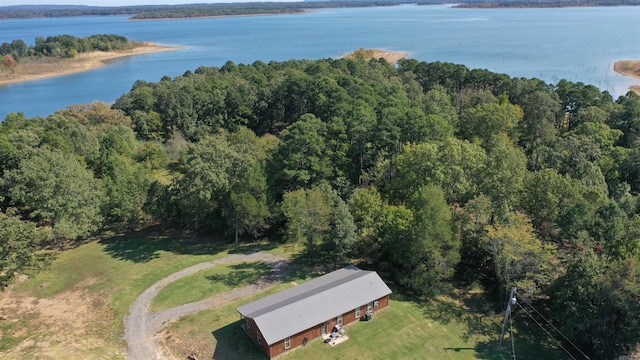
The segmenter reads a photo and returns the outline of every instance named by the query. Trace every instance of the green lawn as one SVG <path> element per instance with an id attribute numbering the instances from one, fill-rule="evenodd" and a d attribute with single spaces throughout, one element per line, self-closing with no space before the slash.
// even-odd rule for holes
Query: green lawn
<path id="1" fill-rule="evenodd" d="M 488 339 L 484 336 L 474 336 L 465 340 L 463 336 L 465 332 L 464 324 L 452 323 L 445 325 L 431 319 L 425 318 L 424 312 L 421 307 L 412 302 L 391 300 L 390 307 L 375 314 L 372 322 L 357 322 L 350 325 L 346 329 L 349 340 L 334 347 L 329 346 L 320 341 L 316 341 L 283 357 L 287 360 L 317 358 L 372 359 L 478 359 L 476 348 L 477 343 Z"/>
<path id="2" fill-rule="evenodd" d="M 278 358 L 285 360 L 328 359 L 476 359 L 508 360 L 513 358 L 510 340 L 507 336 L 503 348 L 497 346 L 503 318 L 501 314 L 489 317 L 484 312 L 487 304 L 481 291 L 470 291 L 465 293 L 460 292 L 461 299 L 444 296 L 424 302 L 397 298 L 390 301 L 390 307 L 374 314 L 374 320 L 370 322 L 357 322 L 347 326 L 348 341 L 332 347 L 318 339 Z M 177 359 L 195 353 L 200 358 L 219 358 L 230 359 L 263 360 L 267 358 L 250 339 L 242 332 L 236 307 L 268 294 L 264 294 L 185 317 L 169 326 L 167 345 Z M 515 330 L 515 346 L 517 359 L 564 359 L 563 354 L 550 344 L 543 333 L 533 328 L 526 322 Z M 272 293 L 291 285 L 286 284 L 270 291 Z M 523 319 L 515 317 L 516 324 Z"/>
<path id="3" fill-rule="evenodd" d="M 180 279 L 169 284 L 157 295 L 152 304 L 152 311 L 158 311 L 200 300 L 229 291 L 234 288 L 244 286 L 257 281 L 262 277 L 268 274 L 271 269 L 268 265 L 262 262 L 245 262 L 241 263 L 214 267 Z"/>
<path id="4" fill-rule="evenodd" d="M 16 286 L 14 292 L 46 301 L 71 292 L 87 291 L 91 297 L 86 299 L 91 307 L 101 312 L 94 318 L 86 318 L 87 338 L 91 338 L 90 344 L 83 344 L 83 335 L 72 334 L 62 335 L 56 326 L 48 326 L 38 319 L 35 313 L 27 311 L 16 316 L 15 321 L 0 322 L 0 359 L 8 351 L 15 351 L 25 339 L 36 343 L 18 351 L 22 359 L 53 359 L 68 358 L 67 350 L 80 358 L 123 359 L 126 344 L 123 340 L 123 319 L 130 306 L 141 293 L 157 281 L 177 271 L 198 263 L 224 257 L 231 253 L 240 253 L 252 250 L 271 250 L 274 246 L 255 244 L 250 246 L 220 243 L 209 239 L 175 235 L 164 236 L 150 231 L 122 236 L 113 236 L 97 241 L 88 242 L 76 248 L 60 252 L 49 268 L 36 276 Z M 235 273 L 236 277 L 224 278 L 225 286 L 234 286 L 233 282 L 249 281 L 262 272 L 262 267 L 254 264 L 249 269 L 227 268 L 227 274 Z M 287 249 L 276 249 L 277 254 L 286 255 Z M 45 354 L 41 351 L 41 344 L 51 350 Z M 78 342 L 73 346 L 64 345 L 69 341 Z M 56 348 L 62 349 L 57 355 Z"/>
<path id="5" fill-rule="evenodd" d="M 248 245 L 218 244 L 208 239 L 174 236 L 160 236 L 150 231 L 126 236 L 115 236 L 85 244 L 61 253 L 48 270 L 16 286 L 12 291 L 20 296 L 33 297 L 45 303 L 66 294 L 87 294 L 88 308 L 99 310 L 100 314 L 88 316 L 82 331 L 49 325 L 34 312 L 26 311 L 0 323 L 0 358 L 40 359 L 90 358 L 95 359 L 124 359 L 126 346 L 123 340 L 123 319 L 130 306 L 143 291 L 163 277 L 194 264 L 249 250 L 265 250 L 288 257 L 297 249 L 290 246 L 273 247 L 266 244 Z M 451 294 L 426 301 L 406 298 L 396 290 L 388 309 L 376 313 L 373 322 L 351 324 L 347 327 L 348 341 L 334 348 L 317 340 L 280 358 L 288 360 L 324 358 L 367 359 L 512 359 L 510 340 L 502 350 L 496 346 L 502 322 L 501 313 L 490 317 L 492 305 L 480 291 L 461 290 Z M 169 326 L 162 342 L 180 359 L 194 352 L 201 358 L 248 359 L 266 359 L 266 355 L 240 330 L 236 307 L 319 275 L 304 265 L 294 264 L 286 281 L 264 293 L 185 317 Z M 268 270 L 267 266 L 257 262 L 215 267 L 172 283 L 163 290 L 153 306 L 159 309 L 197 300 L 254 281 Z M 561 355 L 535 327 L 515 316 L 517 359 L 562 359 Z"/>
<path id="6" fill-rule="evenodd" d="M 130 306 L 141 293 L 160 279 L 188 266 L 226 256 L 228 252 L 222 247 L 213 245 L 181 244 L 178 238 L 167 237 L 115 237 L 99 242 L 92 242 L 61 253 L 47 271 L 21 284 L 19 288 L 39 298 L 47 298 L 58 293 L 80 287 L 86 287 L 92 293 L 103 292 L 110 297 L 109 305 L 115 314 L 114 323 L 104 324 L 106 328 L 100 329 L 112 344 L 122 346 L 123 318 Z M 195 249 L 188 249 L 191 245 Z"/>
<path id="7" fill-rule="evenodd" d="M 268 360 L 266 356 L 250 338 L 246 336 L 240 326 L 240 314 L 235 310 L 237 306 L 248 303 L 291 286 L 287 284 L 281 284 L 259 295 L 253 296 L 212 309 L 183 317 L 168 328 L 168 334 L 162 341 L 179 360 L 194 353 L 198 359 L 211 359 L 212 355 L 216 359 L 235 360 Z"/>

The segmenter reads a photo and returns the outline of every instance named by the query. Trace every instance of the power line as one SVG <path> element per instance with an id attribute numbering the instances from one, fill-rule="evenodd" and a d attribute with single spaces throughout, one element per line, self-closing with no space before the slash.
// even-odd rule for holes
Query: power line
<path id="1" fill-rule="evenodd" d="M 563 347 L 561 343 L 545 328 L 539 323 L 537 319 L 536 319 L 518 302 L 517 304 L 544 332 L 552 339 L 557 343 L 557 345 L 561 347 L 573 360 L 577 360 L 567 349 Z"/>
<path id="2" fill-rule="evenodd" d="M 548 324 L 558 333 L 568 342 L 579 352 L 587 359 L 590 360 L 590 358 L 566 336 L 558 329 L 547 319 L 532 305 L 523 297 L 521 297 L 521 301 L 522 300 L 537 313 L 537 315 L 544 319 L 547 324 Z"/>

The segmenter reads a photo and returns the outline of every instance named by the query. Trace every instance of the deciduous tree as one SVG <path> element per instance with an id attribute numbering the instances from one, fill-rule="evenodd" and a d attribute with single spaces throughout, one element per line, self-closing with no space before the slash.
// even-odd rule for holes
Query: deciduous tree
<path id="1" fill-rule="evenodd" d="M 104 199 L 103 187 L 93 176 L 76 158 L 65 155 L 59 151 L 46 148 L 39 148 L 34 155 L 21 161 L 18 168 L 5 173 L 3 185 L 10 202 L 20 210 L 25 210 L 30 218 L 51 226 L 54 239 L 63 238 L 75 239 L 86 236 L 100 227 L 102 223 L 101 209 Z"/>
<path id="2" fill-rule="evenodd" d="M 46 239 L 49 235 L 43 229 L 37 228 L 33 222 L 22 221 L 15 217 L 9 216 L 0 211 L 0 290 L 3 289 L 13 282 L 18 275 L 23 274 L 31 275 L 47 263 L 46 256 L 38 252 L 38 246 L 40 242 Z"/>
<path id="3" fill-rule="evenodd" d="M 540 290 L 550 283 L 556 273 L 557 252 L 554 246 L 546 244 L 539 240 L 529 219 L 524 214 L 516 213 L 511 216 L 511 222 L 507 223 L 490 225 L 486 226 L 487 236 L 484 247 L 492 256 L 496 276 L 500 283 L 500 289 L 505 295 L 512 286 L 518 287 L 520 293 L 529 297 L 539 294 Z"/>
<path id="4" fill-rule="evenodd" d="M 294 243 L 302 243 L 305 247 L 307 253 L 312 264 L 318 256 L 319 246 L 323 243 L 331 228 L 331 220 L 333 201 L 333 195 L 328 188 L 323 186 L 310 189 L 299 189 L 284 194 L 282 202 L 282 210 L 287 220 L 287 238 Z"/>

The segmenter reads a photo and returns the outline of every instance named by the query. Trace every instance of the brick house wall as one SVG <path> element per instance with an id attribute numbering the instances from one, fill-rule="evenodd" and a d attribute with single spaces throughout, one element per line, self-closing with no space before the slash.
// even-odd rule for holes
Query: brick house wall
<path id="1" fill-rule="evenodd" d="M 274 343 L 270 346 L 267 346 L 263 340 L 261 346 L 270 358 L 272 358 L 296 347 L 302 346 L 305 338 L 309 341 L 322 337 L 322 324 L 318 324 L 318 325 L 294 335 L 290 336 L 289 347 L 285 349 L 285 339 L 279 341 Z M 356 317 L 356 309 L 350 311 L 346 313 L 342 314 L 342 324 L 346 325 L 357 321 L 364 316 L 370 304 L 372 307 L 374 302 L 360 306 L 360 315 Z M 388 307 L 389 303 L 389 297 L 388 295 L 377 300 L 378 306 L 373 308 L 374 312 Z M 327 333 L 330 333 L 338 321 L 337 317 L 326 320 L 325 324 Z M 256 337 L 255 333 L 257 330 L 255 324 L 250 318 L 246 320 L 253 323 L 251 328 L 253 335 L 249 334 L 256 342 Z"/>

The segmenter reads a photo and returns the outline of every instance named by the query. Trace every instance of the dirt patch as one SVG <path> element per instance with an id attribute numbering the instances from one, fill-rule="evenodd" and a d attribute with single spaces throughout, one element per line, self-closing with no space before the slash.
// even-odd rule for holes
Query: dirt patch
<path id="1" fill-rule="evenodd" d="M 77 289 L 60 293 L 47 298 L 38 298 L 17 290 L 6 290 L 0 298 L 0 315 L 3 319 L 1 328 L 0 340 L 5 341 L 10 345 L 2 349 L 0 357 L 7 358 L 61 359 L 68 358 L 96 358 L 96 354 L 100 357 L 110 358 L 124 354 L 103 353 L 105 338 L 109 335 L 115 314 L 108 304 L 110 297 L 106 292 L 91 293 L 84 287 L 79 286 Z"/>
<path id="2" fill-rule="evenodd" d="M 176 358 L 186 358 L 188 355 L 198 359 L 205 358 L 210 358 L 214 351 L 216 345 L 214 337 L 210 334 L 204 333 L 190 333 L 187 331 L 182 330 L 170 332 L 169 330 L 165 330 L 158 334 L 161 346 L 165 349 L 165 354 L 170 355 Z"/>

